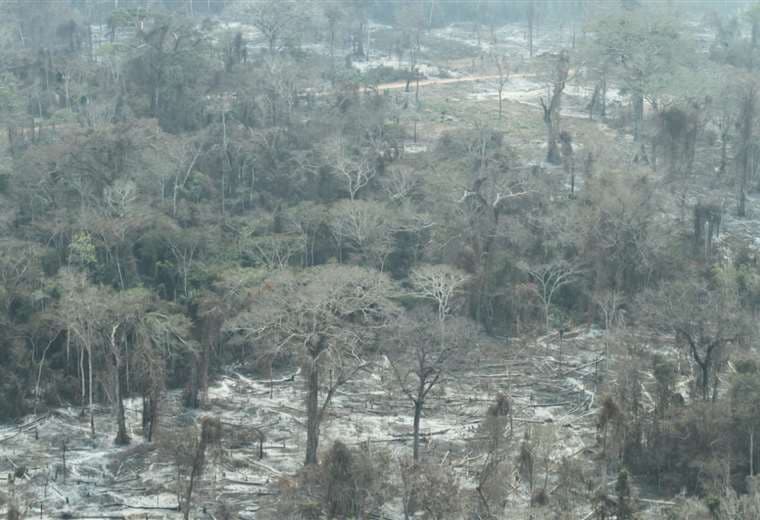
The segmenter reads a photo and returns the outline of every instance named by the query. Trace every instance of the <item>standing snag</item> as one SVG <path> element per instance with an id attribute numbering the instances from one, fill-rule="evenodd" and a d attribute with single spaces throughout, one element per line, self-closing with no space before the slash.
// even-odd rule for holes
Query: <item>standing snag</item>
<path id="1" fill-rule="evenodd" d="M 443 383 L 448 371 L 456 364 L 456 356 L 467 340 L 466 322 L 455 320 L 455 326 L 447 331 L 440 329 L 436 331 L 440 323 L 432 316 L 421 313 L 408 319 L 403 319 L 397 327 L 395 337 L 386 351 L 393 373 L 394 378 L 402 393 L 411 403 L 413 407 L 413 461 L 419 462 L 420 428 L 423 410 L 432 390 Z"/>
<path id="2" fill-rule="evenodd" d="M 273 272 L 257 285 L 247 289 L 249 297 L 242 299 L 243 311 L 225 325 L 225 331 L 240 335 L 244 340 L 258 340 L 261 355 L 279 355 L 286 352 L 293 354 L 305 368 L 307 390 L 306 394 L 307 434 L 305 464 L 315 464 L 317 460 L 320 424 L 337 389 L 368 366 L 362 350 L 397 312 L 396 306 L 390 299 L 394 292 L 393 285 L 387 276 L 376 271 L 352 266 L 327 265 L 308 269 L 297 273 L 286 271 Z M 324 370 L 331 375 L 326 382 L 320 377 Z"/>
<path id="3" fill-rule="evenodd" d="M 570 63 L 569 52 L 562 50 L 556 60 L 550 78 L 548 88 L 550 92 L 548 102 L 542 96 L 540 99 L 540 104 L 543 111 L 543 119 L 547 135 L 547 147 L 546 162 L 553 164 L 561 164 L 561 154 L 558 144 L 558 140 L 560 132 L 560 115 L 562 96 L 565 89 L 568 78 L 570 67 Z"/>

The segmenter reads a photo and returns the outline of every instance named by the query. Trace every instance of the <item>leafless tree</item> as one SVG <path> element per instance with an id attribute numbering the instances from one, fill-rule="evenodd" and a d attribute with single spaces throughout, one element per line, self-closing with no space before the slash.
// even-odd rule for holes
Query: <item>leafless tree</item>
<path id="1" fill-rule="evenodd" d="M 622 311 L 621 307 L 626 300 L 619 290 L 614 289 L 597 290 L 593 295 L 593 301 L 598 306 L 603 318 L 605 330 L 610 330 L 622 320 Z"/>
<path id="2" fill-rule="evenodd" d="M 392 214 L 383 204 L 373 201 L 353 200 L 340 202 L 331 209 L 332 219 L 330 223 L 330 229 L 340 250 L 339 255 L 341 262 L 343 258 L 342 248 L 347 245 L 359 254 L 366 263 L 383 272 L 385 262 L 393 247 L 393 234 L 399 228 L 401 223 L 396 221 L 396 214 Z"/>
<path id="3" fill-rule="evenodd" d="M 102 201 L 83 214 L 81 223 L 82 229 L 88 230 L 93 238 L 97 239 L 105 250 L 108 261 L 113 264 L 118 275 L 119 287 L 123 290 L 127 288 L 127 274 L 123 265 L 124 257 L 132 247 L 142 231 L 151 219 L 152 213 L 151 209 L 140 203 L 137 186 L 134 182 L 118 180 L 104 190 Z"/>
<path id="4" fill-rule="evenodd" d="M 131 331 L 134 342 L 132 356 L 133 369 L 143 396 L 142 422 L 144 439 L 150 443 L 156 436 L 159 426 L 161 403 L 165 389 L 166 382 L 167 364 L 171 358 L 183 352 L 187 353 L 197 349 L 197 345 L 191 338 L 192 324 L 186 316 L 161 307 L 147 309 L 137 317 Z"/>
<path id="5" fill-rule="evenodd" d="M 570 196 L 572 199 L 575 195 L 575 163 L 574 152 L 572 142 L 572 137 L 568 131 L 561 131 L 559 135 L 561 153 L 563 168 L 570 180 Z"/>
<path id="6" fill-rule="evenodd" d="M 493 56 L 498 75 L 497 82 L 497 89 L 499 105 L 499 119 L 502 119 L 503 107 L 503 91 L 506 84 L 508 83 L 510 75 L 510 67 L 507 58 L 503 55 L 498 54 Z"/>
<path id="7" fill-rule="evenodd" d="M 739 189 L 738 214 L 741 218 L 746 216 L 746 195 L 748 182 L 757 168 L 756 161 L 756 145 L 753 140 L 758 97 L 758 87 L 754 82 L 750 82 L 745 88 L 740 100 L 739 136 L 740 138 L 738 164 Z"/>
<path id="8" fill-rule="evenodd" d="M 124 445 L 129 444 L 130 439 L 126 429 L 126 422 L 123 398 L 123 394 L 120 381 L 121 373 L 122 354 L 117 339 L 117 333 L 119 329 L 120 323 L 116 323 L 112 328 L 110 336 L 110 351 L 109 353 L 113 363 L 112 374 L 114 393 L 114 398 L 117 408 L 116 412 L 117 418 L 117 435 L 115 441 L 116 445 Z"/>
<path id="9" fill-rule="evenodd" d="M 174 161 L 174 170 L 172 192 L 172 216 L 177 217 L 177 206 L 179 193 L 186 185 L 198 160 L 202 154 L 202 147 L 197 143 L 188 142 L 182 145 L 180 151 L 177 152 L 177 156 L 173 157 Z"/>
<path id="10" fill-rule="evenodd" d="M 719 176 L 725 174 L 728 163 L 728 145 L 736 128 L 737 120 L 739 116 L 735 98 L 730 92 L 718 99 L 714 108 L 715 112 L 713 120 L 718 129 L 721 149 L 718 171 Z"/>
<path id="11" fill-rule="evenodd" d="M 417 517 L 419 512 L 424 512 L 424 516 L 433 520 L 441 520 L 449 518 L 459 518 L 462 511 L 462 495 L 455 475 L 449 466 L 436 463 L 417 463 L 412 460 L 401 460 L 401 498 L 404 516 L 404 520 L 410 520 Z"/>
<path id="12" fill-rule="evenodd" d="M 297 36 L 306 14 L 304 4 L 291 0 L 263 0 L 254 2 L 243 2 L 242 4 L 252 23 L 264 37 L 269 53 L 273 55 L 282 49 L 284 45 Z"/>
<path id="13" fill-rule="evenodd" d="M 438 321 L 441 325 L 452 312 L 455 298 L 469 278 L 468 274 L 456 268 L 442 264 L 435 265 L 430 264 L 420 266 L 412 271 L 410 278 L 413 294 L 421 298 L 427 299 L 435 304 Z"/>
<path id="14" fill-rule="evenodd" d="M 86 387 L 88 395 L 88 407 L 91 436 L 95 436 L 94 403 L 94 374 L 95 364 L 93 360 L 103 326 L 106 321 L 106 306 L 105 302 L 107 298 L 100 289 L 91 285 L 84 274 L 71 271 L 62 273 L 60 281 L 63 295 L 58 303 L 56 314 L 62 327 L 75 339 L 80 351 L 80 375 L 83 403 Z M 87 381 L 85 381 L 85 373 L 84 360 L 86 356 L 87 362 Z"/>
<path id="15" fill-rule="evenodd" d="M 557 261 L 533 267 L 528 270 L 529 275 L 535 284 L 533 289 L 543 305 L 546 333 L 550 331 L 551 306 L 554 298 L 560 289 L 578 280 L 584 271 L 580 266 L 563 261 Z"/>
<path id="16" fill-rule="evenodd" d="M 348 192 L 350 200 L 354 200 L 360 190 L 369 184 L 376 174 L 376 169 L 370 158 L 362 154 L 353 154 L 339 138 L 329 144 L 328 156 L 331 162 L 332 168 L 336 175 L 344 181 Z"/>
<path id="17" fill-rule="evenodd" d="M 190 297 L 189 288 L 189 281 L 190 275 L 195 266 L 198 262 L 201 251 L 205 248 L 205 237 L 209 235 L 182 229 L 172 226 L 172 229 L 167 230 L 165 236 L 165 241 L 175 260 L 178 274 L 181 282 L 182 293 L 185 298 Z"/>
<path id="18" fill-rule="evenodd" d="M 49 350 L 57 340 L 63 331 L 55 325 L 54 320 L 53 323 L 45 323 L 46 327 L 40 327 L 45 333 L 53 333 L 46 346 L 42 350 L 42 352 L 38 366 L 34 392 L 35 401 L 34 402 L 33 414 L 36 415 L 41 395 L 41 384 L 43 368 L 45 364 L 46 357 Z M 35 344 L 33 359 L 37 349 Z M 56 333 L 50 329 L 58 329 Z M 40 323 L 41 326 L 44 323 Z"/>
<path id="19" fill-rule="evenodd" d="M 481 518 L 490 520 L 500 518 L 496 511 L 502 511 L 511 486 L 512 477 L 509 462 L 509 443 L 512 433 L 512 404 L 508 396 L 504 394 L 499 394 L 493 403 L 488 407 L 485 418 L 480 425 L 478 439 L 476 447 L 484 453 L 485 459 L 476 473 L 476 489 L 478 497 L 478 506 L 477 511 Z M 496 502 L 500 508 L 495 509 Z M 509 437 L 506 433 L 509 426 Z"/>
<path id="20" fill-rule="evenodd" d="M 717 397 L 717 373 L 727 356 L 726 347 L 750 336 L 756 329 L 741 308 L 736 287 L 733 282 L 724 279 L 719 287 L 712 288 L 696 279 L 670 283 L 655 291 L 648 291 L 639 298 L 639 310 L 646 322 L 657 329 L 671 331 L 684 343 L 697 369 L 697 384 L 700 396 L 704 400 Z"/>
<path id="21" fill-rule="evenodd" d="M 528 31 L 528 35 L 529 57 L 533 59 L 534 53 L 534 31 L 536 19 L 535 5 L 534 0 L 529 0 L 527 11 Z"/>
<path id="22" fill-rule="evenodd" d="M 443 383 L 453 357 L 461 345 L 453 335 L 440 342 L 435 339 L 435 330 L 438 325 L 436 317 L 422 314 L 402 321 L 397 327 L 392 346 L 388 348 L 386 354 L 390 362 L 395 380 L 404 396 L 412 403 L 414 409 L 413 422 L 413 460 L 418 463 L 419 459 L 420 424 L 424 407 L 429 394 L 434 387 Z"/>
<path id="23" fill-rule="evenodd" d="M 558 142 L 560 127 L 560 115 L 562 96 L 567 83 L 570 67 L 570 61 L 569 54 L 563 50 L 556 59 L 550 74 L 550 79 L 548 87 L 550 94 L 548 104 L 542 96 L 540 99 L 540 104 L 543 110 L 543 119 L 547 134 L 547 152 L 546 161 L 552 164 L 560 164 L 561 158 Z"/>
<path id="24" fill-rule="evenodd" d="M 336 390 L 369 365 L 363 356 L 363 348 L 379 329 L 385 327 L 389 318 L 396 314 L 396 307 L 388 297 L 394 292 L 390 280 L 380 272 L 350 266 L 328 265 L 308 269 L 299 273 L 279 271 L 266 278 L 260 285 L 250 291 L 250 299 L 245 310 L 227 324 L 225 330 L 240 334 L 245 338 L 257 339 L 267 346 L 271 356 L 288 350 L 302 359 L 307 379 L 307 443 L 305 461 L 306 465 L 316 463 L 320 424 Z M 330 379 L 321 381 L 322 367 L 329 369 Z"/>
<path id="25" fill-rule="evenodd" d="M 259 230 L 252 227 L 247 227 L 240 230 L 238 240 L 238 249 L 241 255 L 251 258 L 258 264 L 268 269 L 285 269 L 293 262 L 305 254 L 306 243 L 301 231 L 289 230 L 282 233 L 261 234 Z"/>
<path id="26" fill-rule="evenodd" d="M 189 520 L 192 507 L 192 497 L 196 482 L 201 476 L 207 464 L 209 450 L 220 443 L 223 431 L 221 422 L 218 418 L 202 417 L 199 431 L 192 431 L 192 439 L 180 438 L 175 440 L 175 445 L 170 447 L 174 453 L 179 477 L 184 469 L 189 469 L 190 474 L 184 494 L 178 490 L 178 499 L 181 495 L 180 506 L 185 520 Z M 178 479 L 178 486 L 182 483 Z"/>
<path id="27" fill-rule="evenodd" d="M 382 177 L 382 184 L 390 200 L 396 202 L 406 199 L 416 191 L 421 183 L 419 178 L 411 167 L 400 165 L 391 167 L 387 173 Z"/>

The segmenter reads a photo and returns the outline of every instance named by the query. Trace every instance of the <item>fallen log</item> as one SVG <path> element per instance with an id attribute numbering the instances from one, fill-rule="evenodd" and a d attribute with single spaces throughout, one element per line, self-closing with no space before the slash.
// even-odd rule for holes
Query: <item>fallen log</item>
<path id="1" fill-rule="evenodd" d="M 638 498 L 638 501 L 650 504 L 668 506 L 675 506 L 678 505 L 674 502 L 662 500 L 649 499 L 643 498 Z"/>
<path id="2" fill-rule="evenodd" d="M 275 475 L 280 477 L 283 473 L 282 472 L 263 463 L 253 460 L 255 461 L 250 461 L 250 463 L 256 466 L 258 466 L 269 471 Z"/>
<path id="3" fill-rule="evenodd" d="M 131 509 L 146 510 L 151 510 L 170 511 L 175 512 L 180 510 L 179 505 L 175 506 L 142 506 L 132 505 L 125 503 L 112 503 L 102 506 L 102 507 L 106 508 L 123 507 Z"/>
<path id="4" fill-rule="evenodd" d="M 251 482 L 238 480 L 234 479 L 226 478 L 222 482 L 228 483 L 235 484 L 239 485 L 254 486 L 262 487 L 267 485 L 267 483 L 257 482 Z"/>
<path id="5" fill-rule="evenodd" d="M 294 382 L 296 377 L 300 374 L 301 370 L 300 367 L 297 371 L 290 375 L 279 379 L 259 379 L 255 380 L 248 378 L 237 372 L 234 373 L 240 380 L 248 384 L 254 383 L 258 384 L 267 385 L 272 385 L 288 383 Z"/>
<path id="6" fill-rule="evenodd" d="M 565 376 L 574 372 L 594 365 L 598 363 L 600 363 L 603 358 L 599 358 L 599 359 L 571 369 L 560 373 L 559 376 Z"/>
<path id="7" fill-rule="evenodd" d="M 564 332 L 562 336 L 563 339 L 571 339 L 576 337 L 586 332 L 587 330 L 584 326 Z M 542 343 L 551 338 L 560 338 L 560 331 L 554 331 L 546 335 L 535 339 L 535 343 Z"/>
<path id="8" fill-rule="evenodd" d="M 381 443 L 404 442 L 413 438 L 414 433 L 404 433 L 400 434 L 391 434 L 391 437 L 368 439 L 356 442 L 355 444 L 359 445 L 367 443 Z M 432 432 L 425 432 L 427 433 L 420 432 L 419 437 L 422 438 L 445 434 L 449 432 L 451 428 Z"/>
<path id="9" fill-rule="evenodd" d="M 433 432 L 420 432 L 418 437 L 425 437 L 430 436 L 441 435 L 449 432 L 450 428 Z M 391 438 L 405 438 L 412 437 L 415 435 L 412 433 L 404 433 L 402 434 L 391 434 Z"/>
<path id="10" fill-rule="evenodd" d="M 546 423 L 546 420 L 538 420 L 522 418 L 513 418 L 512 420 L 515 422 L 529 423 L 536 424 L 542 424 Z"/>
<path id="11" fill-rule="evenodd" d="M 0 443 L 4 442 L 13 438 L 23 433 L 28 433 L 34 430 L 37 426 L 50 417 L 50 413 L 47 413 L 39 417 L 38 417 L 27 423 L 19 425 L 15 427 L 15 432 L 8 435 L 0 439 Z"/>
<path id="12" fill-rule="evenodd" d="M 65 512 L 64 512 L 59 515 L 59 518 L 66 520 L 84 520 L 88 519 L 99 520 L 126 520 L 126 517 L 122 515 L 81 515 Z"/>
<path id="13" fill-rule="evenodd" d="M 262 409 L 272 413 L 284 416 L 290 419 L 297 424 L 305 428 L 306 427 L 305 423 L 301 420 L 297 418 L 292 414 L 274 407 L 261 406 L 261 410 Z"/>

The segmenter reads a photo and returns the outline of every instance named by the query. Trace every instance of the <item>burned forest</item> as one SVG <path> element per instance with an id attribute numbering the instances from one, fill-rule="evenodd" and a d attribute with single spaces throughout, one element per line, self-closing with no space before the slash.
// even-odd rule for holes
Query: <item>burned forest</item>
<path id="1" fill-rule="evenodd" d="M 756 520 L 760 518 L 760 126 L 760 4 L 755 0 L 0 0 L 0 519 L 249 520 Z"/>

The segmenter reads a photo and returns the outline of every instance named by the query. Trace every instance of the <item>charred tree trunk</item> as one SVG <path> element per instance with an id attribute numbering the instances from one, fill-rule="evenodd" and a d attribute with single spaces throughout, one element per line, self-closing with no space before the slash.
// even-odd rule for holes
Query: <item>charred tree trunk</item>
<path id="1" fill-rule="evenodd" d="M 556 66 L 556 75 L 553 83 L 551 86 L 551 97 L 547 103 L 542 97 L 540 100 L 540 104 L 543 110 L 543 119 L 547 133 L 547 152 L 546 161 L 551 164 L 561 164 L 561 157 L 558 142 L 560 127 L 560 112 L 562 96 L 567 82 L 569 71 L 569 55 L 563 51 L 559 57 Z"/>
<path id="2" fill-rule="evenodd" d="M 746 191 L 752 165 L 751 157 L 753 133 L 753 124 L 755 115 L 756 95 L 756 89 L 754 85 L 751 85 L 745 94 L 742 103 L 741 140 L 740 173 L 738 211 L 738 217 L 746 217 Z"/>
<path id="3" fill-rule="evenodd" d="M 318 362 L 316 358 L 309 359 L 309 366 L 307 396 L 307 441 L 305 461 L 305 465 L 316 464 L 319 436 L 319 369 Z"/>
<path id="4" fill-rule="evenodd" d="M 754 428 L 752 428 L 749 433 L 749 476 L 753 478 L 755 474 L 754 465 Z"/>
<path id="5" fill-rule="evenodd" d="M 208 343 L 203 346 L 200 360 L 199 373 L 199 403 L 201 408 L 205 408 L 208 403 L 208 391 L 209 357 L 210 344 Z"/>
<path id="6" fill-rule="evenodd" d="M 559 148 L 557 141 L 558 136 L 559 116 L 551 112 L 545 108 L 544 121 L 547 134 L 547 150 L 546 161 L 551 164 L 560 164 L 561 160 Z"/>
<path id="7" fill-rule="evenodd" d="M 701 377 L 700 384 L 702 395 L 703 401 L 707 401 L 709 396 L 709 368 L 710 366 L 708 360 L 704 360 L 706 361 L 701 363 L 698 362 L 701 372 Z"/>
<path id="8" fill-rule="evenodd" d="M 157 430 L 159 421 L 159 399 L 158 395 L 152 396 L 149 401 L 150 417 L 150 422 L 148 434 L 148 441 L 152 442 L 154 436 Z"/>
<path id="9" fill-rule="evenodd" d="M 644 117 L 644 102 L 643 95 L 636 93 L 633 97 L 632 101 L 634 134 L 634 141 L 639 141 L 641 136 L 641 129 Z"/>
<path id="10" fill-rule="evenodd" d="M 158 397 L 152 389 L 147 395 L 143 395 L 142 420 L 143 433 L 146 441 L 151 443 L 157 428 L 158 423 L 159 403 Z"/>
<path id="11" fill-rule="evenodd" d="M 198 369 L 200 364 L 198 360 L 194 359 L 192 366 L 192 372 L 184 390 L 184 403 L 187 408 L 199 408 L 199 373 Z"/>
<path id="12" fill-rule="evenodd" d="M 530 0 L 528 7 L 528 11 L 527 15 L 528 21 L 528 37 L 529 57 L 532 58 L 534 54 L 534 48 L 533 43 L 534 35 L 535 13 L 535 7 L 533 1 L 534 0 Z"/>
<path id="13" fill-rule="evenodd" d="M 728 137 L 725 133 L 721 135 L 721 146 L 720 163 L 718 173 L 721 177 L 725 173 L 727 164 L 727 141 Z"/>
<path id="14" fill-rule="evenodd" d="M 112 328 L 110 340 L 111 340 L 111 354 L 112 366 L 111 366 L 113 385 L 114 398 L 116 403 L 117 434 L 114 442 L 118 445 L 129 445 L 130 439 L 126 429 L 126 424 L 120 373 L 121 361 L 117 343 L 117 331 L 119 326 L 118 324 Z"/>
<path id="15" fill-rule="evenodd" d="M 600 86 L 597 84 L 594 89 L 591 100 L 590 101 L 588 107 L 589 112 L 588 113 L 589 120 L 592 121 L 593 119 L 593 114 L 595 106 L 599 103 L 599 96 Z"/>
<path id="16" fill-rule="evenodd" d="M 335 81 L 336 72 L 335 67 L 335 35 L 336 31 L 335 26 L 335 22 L 331 20 L 330 25 L 329 49 L 330 65 L 330 71 L 331 84 L 334 85 Z"/>
<path id="17" fill-rule="evenodd" d="M 114 391 L 117 408 L 117 435 L 115 439 L 115 444 L 120 445 L 126 445 L 130 443 L 130 439 L 126 427 L 125 410 L 123 400 L 123 394 L 121 386 L 120 365 L 119 356 L 115 353 L 113 353 L 113 377 Z"/>
<path id="18" fill-rule="evenodd" d="M 93 397 L 93 368 L 92 351 L 92 347 L 87 348 L 88 366 L 88 378 L 89 386 L 88 390 L 89 394 L 89 404 L 88 408 L 90 421 L 90 425 L 91 433 L 92 437 L 95 437 L 95 424 L 94 420 Z"/>
<path id="19" fill-rule="evenodd" d="M 149 441 L 148 437 L 150 436 L 149 428 L 150 414 L 148 397 L 146 392 L 143 392 L 141 400 L 142 407 L 141 412 L 141 421 L 143 433 L 144 437 Z"/>
<path id="20" fill-rule="evenodd" d="M 192 494 L 195 482 L 196 476 L 196 470 L 194 465 L 191 471 L 190 479 L 187 490 L 185 498 L 185 502 L 183 514 L 184 520 L 188 520 L 190 512 L 191 506 Z"/>
<path id="21" fill-rule="evenodd" d="M 424 403 L 419 399 L 414 401 L 414 408 L 413 431 L 413 459 L 415 463 L 419 461 L 419 454 L 420 428 L 421 416 Z"/>
<path id="22" fill-rule="evenodd" d="M 316 464 L 320 430 L 320 424 L 324 409 L 330 397 L 330 393 L 322 408 L 320 408 L 319 397 L 320 390 L 319 367 L 319 357 L 321 353 L 328 349 L 328 340 L 325 336 L 320 334 L 318 337 L 311 341 L 308 347 L 308 354 L 309 358 L 307 362 L 308 375 L 307 384 L 307 441 L 305 461 L 305 465 Z"/>
<path id="23" fill-rule="evenodd" d="M 355 54 L 358 56 L 364 56 L 364 46 L 363 41 L 364 27 L 365 25 L 362 21 L 359 25 L 358 31 L 355 36 Z"/>

